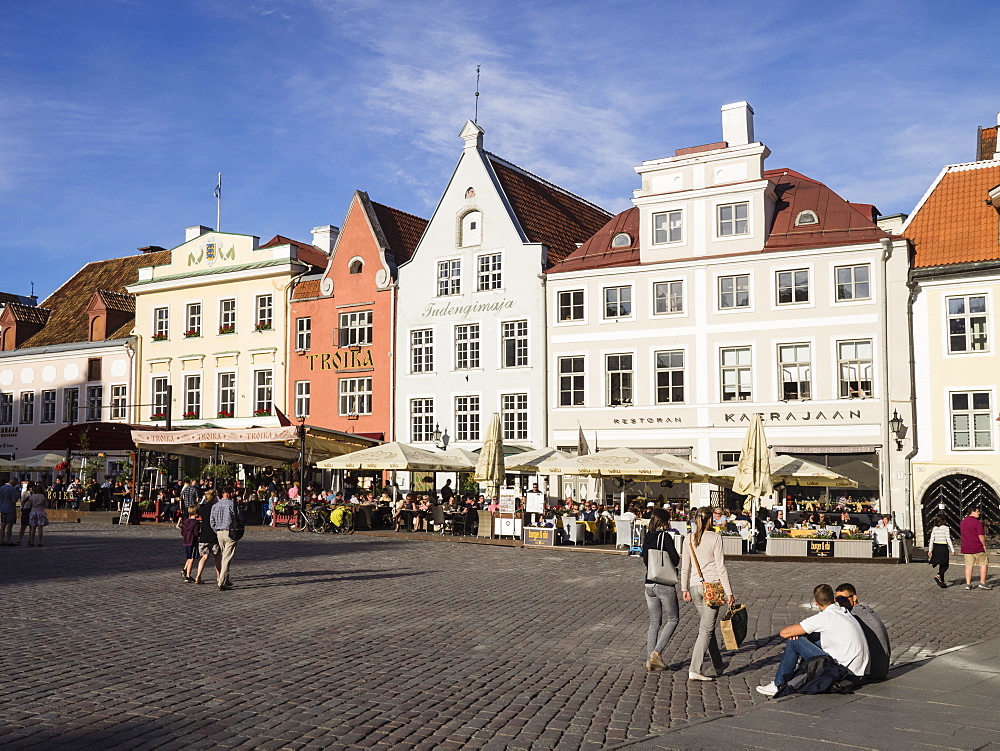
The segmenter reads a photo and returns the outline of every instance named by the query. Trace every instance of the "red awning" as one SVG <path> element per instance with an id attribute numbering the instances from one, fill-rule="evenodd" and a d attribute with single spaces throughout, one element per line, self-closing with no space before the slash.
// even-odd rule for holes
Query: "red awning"
<path id="1" fill-rule="evenodd" d="M 154 430 L 162 430 L 166 429 L 145 425 L 131 425 L 126 423 L 108 422 L 86 422 L 66 426 L 56 431 L 36 446 L 36 450 L 42 451 L 65 452 L 68 448 L 74 451 L 82 450 L 124 452 L 137 450 L 131 434 L 133 429 Z M 81 439 L 85 435 L 85 445 L 81 445 Z"/>

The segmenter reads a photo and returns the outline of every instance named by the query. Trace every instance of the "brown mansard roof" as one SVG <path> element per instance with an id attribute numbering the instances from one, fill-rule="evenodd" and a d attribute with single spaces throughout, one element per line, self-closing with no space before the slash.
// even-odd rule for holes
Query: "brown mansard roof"
<path id="1" fill-rule="evenodd" d="M 262 248 L 267 248 L 285 245 L 290 245 L 296 248 L 296 256 L 299 260 L 321 269 L 326 267 L 328 260 L 328 255 L 311 244 L 299 241 L 293 240 L 279 234 L 259 247 Z"/>
<path id="2" fill-rule="evenodd" d="M 19 349 L 77 342 L 87 342 L 89 338 L 89 319 L 87 307 L 95 291 L 101 290 L 103 296 L 110 293 L 122 304 L 119 295 L 128 297 L 124 287 L 137 281 L 139 267 L 164 265 L 170 262 L 171 254 L 169 250 L 92 262 L 86 265 L 41 303 L 40 308 L 50 311 L 46 326 L 25 341 Z M 134 323 L 130 321 L 117 331 L 109 334 L 108 339 L 120 338 L 130 334 Z"/>
<path id="3" fill-rule="evenodd" d="M 633 266 L 640 264 L 639 238 L 639 208 L 633 207 L 616 215 L 590 238 L 550 270 L 554 272 L 564 272 L 596 268 Z M 613 238 L 622 233 L 628 234 L 631 240 L 629 246 L 617 247 L 612 246 Z"/>
<path id="4" fill-rule="evenodd" d="M 546 245 L 549 249 L 549 262 L 561 261 L 577 249 L 578 244 L 583 243 L 602 228 L 612 216 L 609 212 L 489 152 L 483 152 L 493 169 L 504 193 L 529 241 Z"/>

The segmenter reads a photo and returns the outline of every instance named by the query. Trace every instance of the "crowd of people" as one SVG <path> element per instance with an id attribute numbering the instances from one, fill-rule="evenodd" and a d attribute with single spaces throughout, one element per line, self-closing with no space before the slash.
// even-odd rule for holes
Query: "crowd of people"
<path id="1" fill-rule="evenodd" d="M 41 484 L 25 483 L 23 487 L 16 479 L 12 478 L 0 487 L 0 546 L 10 547 L 21 546 L 27 531 L 29 547 L 42 547 L 44 528 L 50 524 L 46 512 L 49 500 L 44 488 Z M 17 522 L 18 514 L 17 504 L 20 503 L 20 529 L 16 542 L 13 538 L 13 529 Z"/>

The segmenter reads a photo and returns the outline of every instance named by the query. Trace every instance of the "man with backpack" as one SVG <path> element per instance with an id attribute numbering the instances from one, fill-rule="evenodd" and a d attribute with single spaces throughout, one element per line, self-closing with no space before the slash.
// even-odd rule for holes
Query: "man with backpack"
<path id="1" fill-rule="evenodd" d="M 212 529 L 216 534 L 221 552 L 221 565 L 218 578 L 218 590 L 223 591 L 234 588 L 229 575 L 231 561 L 234 555 L 238 541 L 242 538 L 245 530 L 243 512 L 233 500 L 231 491 L 223 490 L 219 501 L 211 508 L 210 523 Z"/>
<path id="2" fill-rule="evenodd" d="M 779 693 L 796 670 L 801 658 L 804 664 L 816 657 L 830 658 L 849 672 L 849 677 L 860 678 L 864 676 L 870 659 L 865 636 L 857 620 L 844 608 L 835 602 L 834 591 L 827 583 L 814 587 L 813 598 L 820 612 L 798 623 L 784 627 L 779 635 L 786 640 L 783 654 L 774 681 L 764 686 L 758 686 L 756 690 L 765 696 L 772 697 Z M 806 637 L 818 636 L 818 644 Z"/>

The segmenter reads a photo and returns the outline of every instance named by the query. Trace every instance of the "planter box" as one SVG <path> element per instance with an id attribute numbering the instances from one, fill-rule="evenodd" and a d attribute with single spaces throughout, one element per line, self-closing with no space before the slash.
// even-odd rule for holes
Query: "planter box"
<path id="1" fill-rule="evenodd" d="M 835 551 L 836 557 L 853 558 L 872 558 L 872 545 L 871 540 L 837 540 L 835 543 Z"/>
<path id="2" fill-rule="evenodd" d="M 768 538 L 766 551 L 766 555 L 779 556 L 794 556 L 807 557 L 808 542 L 813 538 L 803 538 Z M 833 557 L 840 558 L 872 558 L 872 545 L 870 540 L 830 540 L 833 547 Z"/>
<path id="3" fill-rule="evenodd" d="M 723 553 L 728 556 L 737 555 L 743 555 L 747 554 L 747 546 L 742 537 L 722 536 L 723 546 Z"/>
<path id="4" fill-rule="evenodd" d="M 772 538 L 768 537 L 765 554 L 775 556 L 800 556 L 805 557 L 805 545 L 801 538 Z"/>

